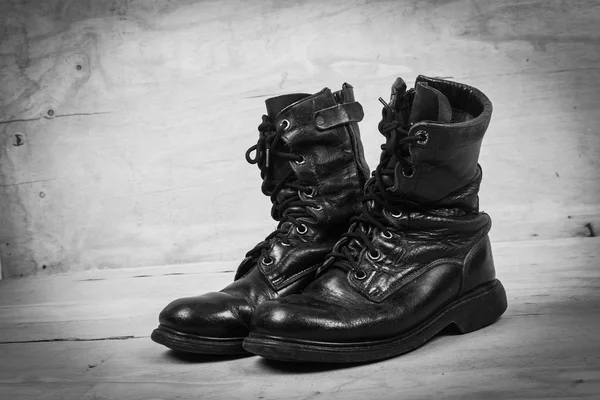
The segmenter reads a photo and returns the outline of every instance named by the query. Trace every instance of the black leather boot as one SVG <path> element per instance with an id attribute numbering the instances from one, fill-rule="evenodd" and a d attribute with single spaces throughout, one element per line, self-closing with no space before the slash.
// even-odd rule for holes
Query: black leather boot
<path id="1" fill-rule="evenodd" d="M 262 190 L 272 201 L 272 217 L 279 222 L 277 229 L 247 254 L 238 269 L 233 283 L 220 291 L 172 301 L 159 315 L 159 327 L 151 335 L 154 341 L 177 351 L 210 354 L 229 354 L 244 353 L 242 342 L 247 335 L 250 318 L 255 307 L 265 301 L 300 292 L 315 276 L 317 270 L 340 236 L 347 231 L 351 217 L 360 213 L 364 185 L 369 176 L 369 170 L 365 160 L 357 122 L 363 119 L 362 107 L 355 101 L 352 86 L 344 84 L 341 90 L 333 93 L 327 88 L 316 94 L 290 94 L 266 100 L 267 113 L 259 127 L 259 141 L 246 152 L 246 161 L 259 166 L 263 180 Z"/>
<path id="2" fill-rule="evenodd" d="M 385 105 L 379 129 L 386 139 L 379 164 L 365 188 L 364 210 L 342 237 L 318 273 L 318 277 L 301 293 L 261 304 L 253 313 L 250 336 L 244 341 L 244 348 L 250 352 L 269 358 L 288 361 L 361 362 L 382 359 L 408 352 L 420 346 L 446 327 L 454 327 L 461 333 L 473 331 L 492 323 L 502 315 L 507 306 L 505 290 L 496 278 L 488 233 L 491 225 L 490 217 L 478 209 L 478 191 L 482 175 L 478 160 L 481 143 L 492 113 L 491 101 L 478 90 L 463 84 L 419 76 L 415 88 L 407 91 L 405 83 L 399 78 L 394 85 L 390 103 Z"/>

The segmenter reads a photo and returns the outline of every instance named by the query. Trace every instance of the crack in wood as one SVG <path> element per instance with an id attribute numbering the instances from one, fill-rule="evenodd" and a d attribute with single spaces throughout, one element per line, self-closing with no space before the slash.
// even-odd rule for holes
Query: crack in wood
<path id="1" fill-rule="evenodd" d="M 35 340 L 13 341 L 4 341 L 0 342 L 0 344 L 14 344 L 37 343 L 64 342 L 82 342 L 105 341 L 114 341 L 123 340 L 138 339 L 147 338 L 150 336 L 110 336 L 112 337 L 98 338 L 92 338 L 88 339 L 80 338 L 66 338 L 44 339 Z"/>
<path id="2" fill-rule="evenodd" d="M 507 314 L 504 316 L 511 317 L 529 316 L 541 316 L 545 314 L 537 313 L 519 313 L 517 314 Z"/>
<path id="3" fill-rule="evenodd" d="M 592 67 L 572 68 L 568 68 L 551 70 L 541 71 L 520 71 L 504 73 L 499 73 L 478 75 L 474 75 L 455 77 L 454 79 L 458 81 L 462 81 L 477 78 L 490 78 L 501 77 L 518 76 L 543 75 L 558 74 L 568 72 L 573 72 L 592 71 L 600 69 L 600 66 L 590 66 Z"/>
<path id="4" fill-rule="evenodd" d="M 50 119 L 70 117 L 77 116 L 88 116 L 97 115 L 110 114 L 115 111 L 99 111 L 101 112 L 79 113 L 61 114 L 59 115 L 53 114 L 49 117 L 46 115 L 34 118 L 22 119 L 12 119 L 8 120 L 0 121 L 0 125 L 4 124 L 8 124 L 16 122 L 28 122 L 37 121 L 43 119 Z"/>
<path id="5" fill-rule="evenodd" d="M 114 112 L 112 111 L 100 111 L 100 112 L 80 113 L 63 114 L 59 115 L 55 115 L 54 118 L 60 118 L 76 116 L 88 116 L 95 115 L 110 114 Z"/>
<path id="6" fill-rule="evenodd" d="M 2 121 L 0 121 L 0 125 L 5 124 L 9 124 L 15 122 L 27 122 L 40 120 L 43 117 L 36 117 L 38 118 L 20 119 L 13 119 Z"/>
<path id="7" fill-rule="evenodd" d="M 596 237 L 596 233 L 595 232 L 592 224 L 591 223 L 587 223 L 585 226 L 589 231 L 589 237 Z"/>
<path id="8" fill-rule="evenodd" d="M 30 181 L 20 182 L 15 183 L 7 184 L 0 185 L 0 188 L 5 187 L 9 187 L 22 185 L 27 184 L 39 183 L 46 182 L 55 181 L 58 179 L 54 178 L 52 179 L 46 179 Z"/>

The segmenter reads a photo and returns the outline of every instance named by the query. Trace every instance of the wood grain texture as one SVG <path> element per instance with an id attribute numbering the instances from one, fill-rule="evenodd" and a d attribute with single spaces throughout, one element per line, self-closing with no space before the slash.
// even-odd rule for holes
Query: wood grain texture
<path id="1" fill-rule="evenodd" d="M 181 357 L 152 342 L 148 336 L 157 323 L 157 312 L 172 298 L 218 289 L 233 277 L 231 273 L 222 271 L 226 263 L 212 264 L 206 268 L 198 265 L 82 272 L 68 275 L 0 281 L 0 398 L 85 400 L 98 399 L 327 399 L 435 399 L 596 399 L 600 391 L 600 343 L 598 339 L 600 304 L 599 238 L 575 238 L 570 239 L 526 241 L 494 246 L 499 277 L 506 287 L 509 298 L 509 309 L 497 323 L 467 335 L 442 335 L 414 352 L 383 362 L 353 366 L 290 364 L 271 362 L 255 357 L 227 358 L 199 357 Z"/>
<path id="2" fill-rule="evenodd" d="M 244 151 L 255 142 L 266 97 L 293 92 L 315 92 L 326 86 L 336 89 L 345 81 L 352 83 L 367 115 L 361 127 L 368 163 L 374 169 L 382 139 L 376 128 L 380 115 L 379 96 L 387 97 L 391 83 L 399 75 L 411 82 L 419 73 L 452 78 L 481 88 L 492 100 L 496 109 L 479 160 L 485 170 L 480 205 L 495 219 L 491 239 L 497 242 L 589 236 L 600 228 L 600 94 L 600 5 L 593 0 L 438 1 L 235 1 L 49 0 L 42 2 L 14 1 L 0 3 L 0 240 L 0 257 L 5 277 L 84 270 L 238 260 L 276 225 L 269 217 L 269 200 L 261 194 L 259 172 L 243 160 Z"/>

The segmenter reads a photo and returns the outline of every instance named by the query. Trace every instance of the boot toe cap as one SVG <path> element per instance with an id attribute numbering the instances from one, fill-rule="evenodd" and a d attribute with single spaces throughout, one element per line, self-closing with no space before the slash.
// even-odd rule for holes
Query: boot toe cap
<path id="1" fill-rule="evenodd" d="M 207 337 L 224 338 L 242 337 L 248 335 L 248 325 L 252 311 L 251 307 L 244 300 L 223 292 L 215 292 L 193 297 L 181 298 L 173 301 L 164 308 L 158 317 L 160 325 L 180 332 Z"/>

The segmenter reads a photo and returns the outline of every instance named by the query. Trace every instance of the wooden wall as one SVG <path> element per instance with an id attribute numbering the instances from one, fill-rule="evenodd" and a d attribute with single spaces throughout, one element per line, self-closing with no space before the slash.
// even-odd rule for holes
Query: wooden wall
<path id="1" fill-rule="evenodd" d="M 480 204 L 494 219 L 492 238 L 496 243 L 594 235 L 600 228 L 600 2 L 591 0 L 427 1 L 312 0 L 296 1 L 86 0 L 0 1 L 0 256 L 4 278 L 99 268 L 119 268 L 229 260 L 232 271 L 244 254 L 273 229 L 269 200 L 260 193 L 259 169 L 244 162 L 244 151 L 257 141 L 257 126 L 267 97 L 292 92 L 315 92 L 324 87 L 339 88 L 344 81 L 352 83 L 367 115 L 361 126 L 368 163 L 374 169 L 382 139 L 376 129 L 380 116 L 379 96 L 388 98 L 390 85 L 398 75 L 411 82 L 419 74 L 447 77 L 479 87 L 491 98 L 496 109 L 480 155 L 484 173 Z"/>

